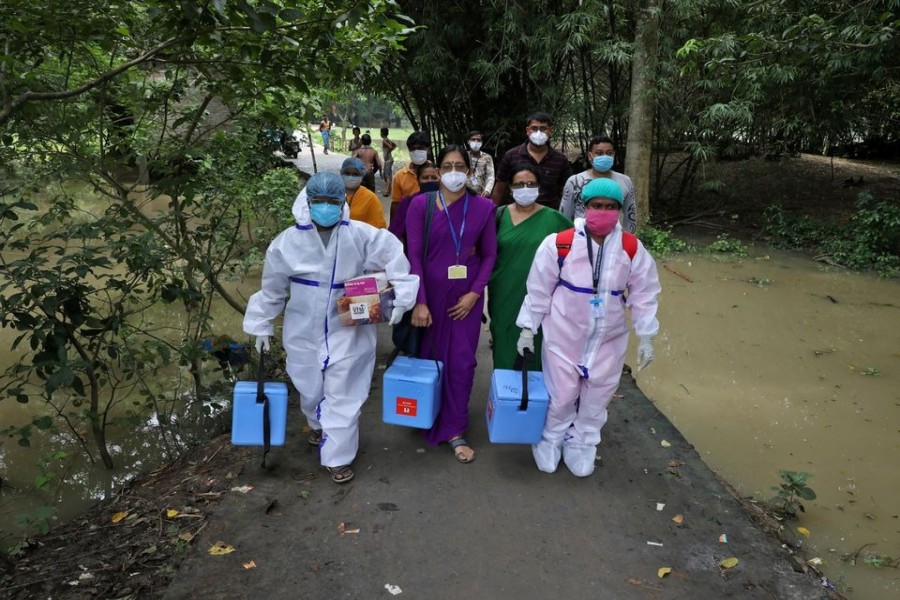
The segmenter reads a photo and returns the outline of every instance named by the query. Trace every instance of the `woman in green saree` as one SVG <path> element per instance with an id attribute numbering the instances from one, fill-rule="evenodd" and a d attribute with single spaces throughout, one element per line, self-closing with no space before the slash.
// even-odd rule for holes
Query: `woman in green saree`
<path id="1" fill-rule="evenodd" d="M 558 211 L 535 203 L 539 190 L 539 171 L 531 165 L 525 163 L 513 166 L 508 183 L 515 202 L 497 209 L 497 259 L 488 287 L 488 309 L 493 346 L 494 369 L 513 369 L 517 356 L 516 346 L 520 331 L 515 322 L 526 293 L 526 280 L 537 248 L 547 236 L 572 227 L 573 223 Z M 534 362 L 528 365 L 529 370 L 541 371 L 540 349 L 541 337 L 540 332 L 535 338 Z"/>

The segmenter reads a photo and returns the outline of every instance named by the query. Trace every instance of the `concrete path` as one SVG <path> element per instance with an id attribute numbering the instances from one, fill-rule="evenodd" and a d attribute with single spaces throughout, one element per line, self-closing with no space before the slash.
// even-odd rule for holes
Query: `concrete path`
<path id="1" fill-rule="evenodd" d="M 474 464 L 459 464 L 447 446 L 428 447 L 419 431 L 381 423 L 382 374 L 390 342 L 387 328 L 380 327 L 377 374 L 361 419 L 361 442 L 354 481 L 340 486 L 330 480 L 301 429 L 305 423 L 295 402 L 290 406 L 288 444 L 270 453 L 271 472 L 261 471 L 256 452 L 251 463 L 234 467 L 242 470 L 236 485 L 253 484 L 249 493 L 235 492 L 221 502 L 203 534 L 195 541 L 165 597 L 169 599 L 370 598 L 531 600 L 540 598 L 595 599 L 750 599 L 811 600 L 829 597 L 812 577 L 793 571 L 786 552 L 757 528 L 678 432 L 625 374 L 599 449 L 603 459 L 592 477 L 577 480 L 563 465 L 552 475 L 537 472 L 528 446 L 488 444 L 484 415 L 492 359 L 483 333 L 471 406 L 469 438 L 478 454 Z M 221 540 L 237 549 L 226 556 L 209 556 L 209 546 Z M 738 565 L 726 571 L 717 565 L 727 557 L 737 557 Z M 657 576 L 661 567 L 673 569 L 663 580 Z"/>

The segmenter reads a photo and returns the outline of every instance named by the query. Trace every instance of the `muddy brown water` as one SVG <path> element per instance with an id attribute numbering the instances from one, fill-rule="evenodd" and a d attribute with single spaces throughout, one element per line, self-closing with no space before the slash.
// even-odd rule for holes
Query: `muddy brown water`
<path id="1" fill-rule="evenodd" d="M 721 259 L 699 254 L 679 255 L 659 262 L 664 289 L 660 305 L 661 329 L 652 366 L 636 375 L 640 387 L 694 445 L 708 464 L 747 497 L 768 498 L 779 481 L 778 470 L 808 471 L 818 499 L 806 502 L 806 513 L 790 527 L 803 526 L 811 532 L 804 540 L 809 556 L 821 558 L 823 571 L 853 599 L 900 598 L 900 570 L 888 568 L 877 569 L 862 562 L 873 554 L 900 558 L 900 473 L 896 468 L 900 438 L 900 282 L 823 267 L 800 255 L 759 249 L 744 259 Z M 157 437 L 150 433 L 155 425 L 152 417 L 139 426 L 114 432 L 113 450 L 121 469 L 112 475 L 74 460 L 58 473 L 65 483 L 51 497 L 26 491 L 39 471 L 35 465 L 49 444 L 61 444 L 76 458 L 80 456 L 70 439 L 36 437 L 31 448 L 22 448 L 7 440 L 0 447 L 0 472 L 19 492 L 7 489 L 0 496 L 0 531 L 17 534 L 16 517 L 37 505 L 59 502 L 59 519 L 69 518 L 110 494 L 130 476 L 159 466 L 166 454 Z M 0 401 L 0 426 L 25 423 L 41 407 Z M 240 322 L 226 306 L 219 309 L 224 332 L 240 338 Z M 232 288 L 245 297 L 254 291 L 259 279 L 252 277 Z M 840 559 L 866 544 L 856 566 Z M 10 330 L 0 330 L 0 347 L 7 347 L 12 338 Z M 5 368 L 13 356 L 0 354 L 0 368 Z M 185 376 L 175 371 L 171 381 Z"/>
<path id="2" fill-rule="evenodd" d="M 779 482 L 779 469 L 812 473 L 809 485 L 818 495 L 814 501 L 804 501 L 806 512 L 790 527 L 804 526 L 811 533 L 804 540 L 810 557 L 821 558 L 827 577 L 852 589 L 847 597 L 873 600 L 900 598 L 900 570 L 863 565 L 863 558 L 873 555 L 900 557 L 900 471 L 895 467 L 900 448 L 900 282 L 826 268 L 799 255 L 762 249 L 745 259 L 714 261 L 707 256 L 685 255 L 659 262 L 663 291 L 660 304 L 661 333 L 655 344 L 656 358 L 650 368 L 636 375 L 639 386 L 682 432 L 711 467 L 746 496 L 767 500 Z M 865 545 L 856 567 L 840 559 Z"/>

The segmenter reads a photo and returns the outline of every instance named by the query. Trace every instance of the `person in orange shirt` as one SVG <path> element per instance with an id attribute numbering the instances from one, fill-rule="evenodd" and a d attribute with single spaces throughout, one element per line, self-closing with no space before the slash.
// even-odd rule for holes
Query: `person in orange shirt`
<path id="1" fill-rule="evenodd" d="M 386 228 L 387 224 L 381 202 L 373 192 L 361 185 L 366 169 L 362 159 L 351 157 L 343 161 L 340 174 L 345 186 L 347 203 L 350 209 L 350 219 L 365 222 L 377 228 Z"/>
<path id="2" fill-rule="evenodd" d="M 407 138 L 407 148 L 410 154 L 410 163 L 393 175 L 391 217 L 395 213 L 401 199 L 414 195 L 420 190 L 416 172 L 417 167 L 427 161 L 430 150 L 430 139 L 427 133 L 416 131 Z"/>

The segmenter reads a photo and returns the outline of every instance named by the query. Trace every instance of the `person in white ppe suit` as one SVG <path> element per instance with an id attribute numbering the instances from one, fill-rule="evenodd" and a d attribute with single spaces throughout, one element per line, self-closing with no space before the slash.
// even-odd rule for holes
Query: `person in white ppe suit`
<path id="1" fill-rule="evenodd" d="M 358 426 L 361 408 L 368 395 L 374 368 L 376 340 L 376 326 L 339 326 L 336 298 L 343 296 L 343 281 L 367 272 L 384 271 L 396 294 L 390 323 L 394 324 L 414 305 L 418 289 L 418 277 L 409 273 L 410 266 L 399 240 L 389 232 L 349 218 L 344 182 L 338 174 L 324 172 L 311 176 L 303 194 L 299 195 L 291 210 L 297 223 L 277 236 L 267 248 L 260 290 L 250 298 L 243 322 L 244 332 L 257 337 L 257 350 L 269 350 L 269 337 L 274 334 L 273 320 L 284 310 L 283 345 L 287 354 L 287 371 L 301 398 L 301 407 L 311 429 L 309 442 L 320 447 L 321 464 L 328 469 L 334 482 L 343 483 L 353 478 L 351 465 L 358 451 Z"/>
<path id="2" fill-rule="evenodd" d="M 622 190 L 612 179 L 598 178 L 586 184 L 580 198 L 586 204 L 585 219 L 576 219 L 571 246 L 564 258 L 555 233 L 549 236 L 539 246 L 527 279 L 527 292 L 516 321 L 522 329 L 517 348 L 521 355 L 526 347 L 533 352 L 533 335 L 542 327 L 544 341 L 542 352 L 543 372 L 550 403 L 541 441 L 532 448 L 537 467 L 544 472 L 555 472 L 561 457 L 573 475 L 584 477 L 593 473 L 601 429 L 607 421 L 607 408 L 619 383 L 629 340 L 625 309 L 630 308 L 635 331 L 640 341 L 638 351 L 638 371 L 647 366 L 653 358 L 652 340 L 660 328 L 656 316 L 660 286 L 655 262 L 637 238 L 623 231 L 617 219 L 623 200 Z"/>

